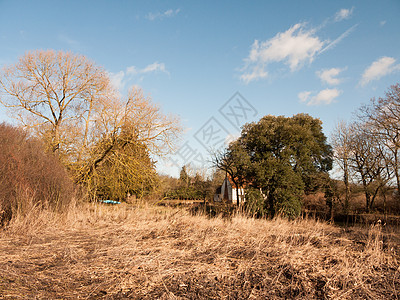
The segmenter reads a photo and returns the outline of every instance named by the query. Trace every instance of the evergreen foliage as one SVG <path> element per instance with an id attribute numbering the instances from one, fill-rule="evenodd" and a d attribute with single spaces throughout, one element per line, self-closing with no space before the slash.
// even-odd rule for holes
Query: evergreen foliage
<path id="1" fill-rule="evenodd" d="M 321 121 L 306 114 L 299 114 L 292 117 L 274 116 L 265 116 L 259 122 L 246 124 L 243 128 L 240 138 L 230 145 L 225 156 L 226 161 L 235 166 L 237 180 L 261 191 L 264 201 L 263 209 L 272 217 L 279 214 L 291 217 L 299 216 L 301 209 L 301 198 L 304 193 L 313 192 L 321 186 L 314 178 L 329 178 L 327 173 L 332 167 L 332 154 L 331 147 L 327 144 L 325 136 L 322 131 Z"/>

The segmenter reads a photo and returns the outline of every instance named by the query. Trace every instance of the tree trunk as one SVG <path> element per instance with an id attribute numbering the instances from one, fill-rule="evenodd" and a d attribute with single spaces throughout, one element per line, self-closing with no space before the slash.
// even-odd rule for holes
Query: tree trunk
<path id="1" fill-rule="evenodd" d="M 372 209 L 374 204 L 374 202 L 379 191 L 380 187 L 379 185 L 374 192 L 370 201 L 370 209 Z"/>
<path id="2" fill-rule="evenodd" d="M 237 191 L 236 194 L 237 205 L 239 208 L 240 203 L 239 190 L 239 186 L 235 181 L 236 191 Z"/>
<path id="3" fill-rule="evenodd" d="M 269 206 L 270 214 L 271 218 L 274 218 L 275 214 L 274 200 L 273 197 L 269 197 Z"/>
<path id="4" fill-rule="evenodd" d="M 398 156 L 398 152 L 397 149 L 394 153 L 394 163 L 393 168 L 395 175 L 396 179 L 397 187 L 398 194 L 400 194 L 400 180 L 399 167 Z"/>
<path id="5" fill-rule="evenodd" d="M 366 211 L 369 212 L 370 210 L 370 203 L 371 195 L 368 189 L 367 181 L 366 180 L 365 175 L 361 169 L 359 171 L 361 175 L 362 183 L 365 195 L 366 201 Z"/>
<path id="6" fill-rule="evenodd" d="M 54 153 L 58 156 L 59 155 L 60 141 L 59 123 L 60 122 L 57 122 L 54 128 L 54 132 L 52 149 L 53 153 Z"/>
<path id="7" fill-rule="evenodd" d="M 344 163 L 344 176 L 345 192 L 345 197 L 344 210 L 346 215 L 348 214 L 350 193 L 349 176 L 349 169 L 347 160 L 345 158 Z"/>
<path id="8" fill-rule="evenodd" d="M 371 196 L 369 192 L 365 192 L 366 202 L 366 212 L 369 213 L 370 211 L 370 202 Z"/>
<path id="9" fill-rule="evenodd" d="M 80 162 L 84 151 L 87 147 L 88 136 L 89 130 L 90 120 L 92 109 L 93 103 L 93 99 L 91 99 L 89 108 L 87 116 L 87 118 L 85 121 L 85 129 L 84 136 L 82 144 L 80 151 L 78 155 L 78 162 Z"/>

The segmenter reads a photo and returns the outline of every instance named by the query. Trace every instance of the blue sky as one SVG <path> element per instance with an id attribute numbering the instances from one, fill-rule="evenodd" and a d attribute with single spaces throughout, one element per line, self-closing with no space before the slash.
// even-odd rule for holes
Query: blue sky
<path id="1" fill-rule="evenodd" d="M 267 114 L 291 116 L 298 113 L 307 113 L 322 120 L 325 134 L 329 136 L 338 120 L 350 120 L 355 109 L 373 97 L 383 96 L 390 85 L 400 82 L 400 0 L 367 1 L 103 1 L 36 1 L 0 0 L 0 66 L 15 63 L 27 50 L 42 49 L 69 50 L 86 56 L 108 71 L 114 83 L 124 95 L 130 86 L 137 85 L 167 112 L 179 115 L 186 130 L 180 145 L 172 159 L 158 164 L 161 172 L 176 175 L 182 163 L 191 163 L 199 167 L 207 165 L 209 149 L 218 150 L 228 140 L 238 135 L 240 126 L 247 122 L 255 121 Z M 0 107 L 0 120 L 11 121 Z"/>

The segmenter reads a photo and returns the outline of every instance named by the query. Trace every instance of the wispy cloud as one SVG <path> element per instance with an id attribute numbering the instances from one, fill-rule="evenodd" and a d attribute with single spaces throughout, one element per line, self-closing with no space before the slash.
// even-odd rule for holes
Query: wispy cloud
<path id="1" fill-rule="evenodd" d="M 381 57 L 381 58 L 376 61 L 375 61 L 366 69 L 362 75 L 362 77 L 360 83 L 361 86 L 365 86 L 367 84 L 372 81 L 377 80 L 384 76 L 388 75 L 392 73 L 400 70 L 400 64 L 395 64 L 397 60 L 391 57 Z"/>
<path id="2" fill-rule="evenodd" d="M 383 20 L 380 22 L 380 26 L 383 27 L 385 25 L 387 21 L 386 20 Z"/>
<path id="3" fill-rule="evenodd" d="M 347 30 L 337 38 L 334 41 L 327 43 L 327 45 L 319 52 L 322 53 L 328 50 L 333 48 L 334 47 L 351 33 L 358 25 L 359 24 L 355 24 Z"/>
<path id="4" fill-rule="evenodd" d="M 254 65 L 250 72 L 245 73 L 241 75 L 240 79 L 246 83 L 260 79 L 263 79 L 268 77 L 268 74 L 266 70 L 265 69 L 264 64 L 260 63 L 262 64 L 258 65 L 256 63 L 255 67 Z"/>
<path id="5" fill-rule="evenodd" d="M 127 70 L 122 70 L 116 73 L 109 72 L 109 75 L 111 82 L 116 89 L 120 90 L 125 88 L 126 84 L 130 81 L 136 76 L 142 75 L 147 75 L 153 73 L 161 73 L 170 74 L 166 67 L 164 63 L 155 62 L 140 69 L 135 66 L 130 66 L 125 69 Z"/>
<path id="6" fill-rule="evenodd" d="M 298 70 L 308 63 L 312 63 L 317 56 L 334 47 L 354 31 L 358 24 L 354 25 L 348 29 L 333 41 L 321 39 L 316 33 L 334 21 L 337 22 L 351 17 L 354 7 L 350 9 L 342 9 L 333 16 L 325 20 L 321 25 L 314 28 L 307 28 L 306 23 L 300 23 L 296 24 L 284 32 L 277 33 L 274 37 L 264 41 L 255 40 L 250 49 L 249 55 L 244 60 L 244 66 L 241 70 L 240 79 L 247 84 L 253 81 L 266 78 L 270 75 L 268 69 L 272 63 L 282 63 L 288 66 L 291 72 Z"/>
<path id="7" fill-rule="evenodd" d="M 274 62 L 282 62 L 289 66 L 290 70 L 294 71 L 298 69 L 304 64 L 308 62 L 312 62 L 317 53 L 321 50 L 325 42 L 321 41 L 315 34 L 315 29 L 306 29 L 305 23 L 298 23 L 290 28 L 286 31 L 278 34 L 274 37 L 263 42 L 255 40 L 251 48 L 249 55 L 245 60 L 244 74 L 242 74 L 241 79 L 247 83 L 254 80 L 267 77 L 268 73 L 266 69 L 267 65 Z"/>
<path id="8" fill-rule="evenodd" d="M 159 19 L 159 20 L 176 16 L 180 11 L 179 7 L 178 9 L 169 9 L 163 12 L 150 13 L 146 15 L 146 19 L 153 21 Z"/>
<path id="9" fill-rule="evenodd" d="M 134 66 L 129 66 L 131 67 L 127 67 L 126 72 L 127 75 L 133 75 L 138 73 L 138 71 L 136 67 Z"/>
<path id="10" fill-rule="evenodd" d="M 321 91 L 317 92 L 307 91 L 300 92 L 298 95 L 300 102 L 304 103 L 309 106 L 328 105 L 332 103 L 341 93 L 341 91 L 335 88 L 333 89 L 325 89 Z"/>
<path id="11" fill-rule="evenodd" d="M 110 72 L 108 73 L 110 78 L 111 84 L 118 90 L 120 90 L 124 88 L 125 84 L 124 80 L 125 74 L 125 72 L 124 71 L 120 71 L 116 73 L 112 73 Z"/>
<path id="12" fill-rule="evenodd" d="M 336 23 L 350 18 L 353 15 L 354 7 L 350 8 L 352 9 L 348 9 L 344 8 L 335 13 L 334 15 L 325 19 L 321 24 L 322 25 L 317 26 L 316 29 L 319 30 L 326 27 L 327 25 L 331 25 L 332 23 Z"/>
<path id="13" fill-rule="evenodd" d="M 316 72 L 316 74 L 320 79 L 322 82 L 331 85 L 336 85 L 340 84 L 341 81 L 342 80 L 336 77 L 343 71 L 347 69 L 348 68 L 332 68 L 330 69 L 326 69 L 319 71 Z"/>
<path id="14" fill-rule="evenodd" d="M 170 73 L 166 70 L 165 64 L 163 63 L 154 62 L 154 63 L 147 66 L 143 69 L 138 71 L 140 72 L 138 73 L 147 73 L 156 72 L 160 72 L 168 74 Z"/>
<path id="15" fill-rule="evenodd" d="M 232 142 L 236 141 L 240 136 L 240 133 L 239 132 L 235 132 L 235 133 L 228 134 L 225 139 L 225 145 L 227 145 L 227 146 Z"/>
<path id="16" fill-rule="evenodd" d="M 350 8 L 352 9 L 346 9 L 344 8 L 340 10 L 335 14 L 334 21 L 337 22 L 347 19 L 349 19 L 353 13 L 354 9 L 354 7 Z"/>
<path id="17" fill-rule="evenodd" d="M 135 66 L 131 66 L 126 68 L 126 74 L 129 75 L 133 75 L 151 73 L 165 73 L 169 75 L 169 73 L 166 68 L 164 63 L 155 62 L 153 63 L 148 65 L 141 69 L 139 69 Z"/>
<path id="18" fill-rule="evenodd" d="M 310 96 L 312 93 L 311 91 L 302 91 L 304 92 L 300 92 L 298 95 L 298 99 L 299 97 L 300 101 L 304 103 L 308 101 L 306 100 L 309 100 Z"/>

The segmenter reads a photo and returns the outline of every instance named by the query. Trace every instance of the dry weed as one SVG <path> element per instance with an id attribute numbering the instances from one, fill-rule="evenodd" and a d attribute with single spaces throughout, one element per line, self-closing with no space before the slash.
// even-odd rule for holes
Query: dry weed
<path id="1" fill-rule="evenodd" d="M 191 215 L 183 210 L 157 207 L 108 206 L 92 204 L 83 207 L 77 206 L 62 215 L 46 212 L 36 212 L 34 217 L 23 220 L 15 220 L 0 236 L 0 295 L 4 298 L 74 299 L 80 297 L 90 299 L 102 298 L 109 299 L 137 298 L 186 299 L 210 298 L 249 299 L 267 298 L 272 299 L 295 298 L 302 299 L 345 298 L 380 299 L 397 298 L 400 288 L 398 256 L 399 244 L 393 240 L 399 235 L 383 233 L 382 224 L 374 225 L 369 231 L 360 229 L 349 231 L 323 223 L 310 220 L 289 221 L 278 218 L 271 221 L 252 219 L 237 214 L 230 220 Z"/>

